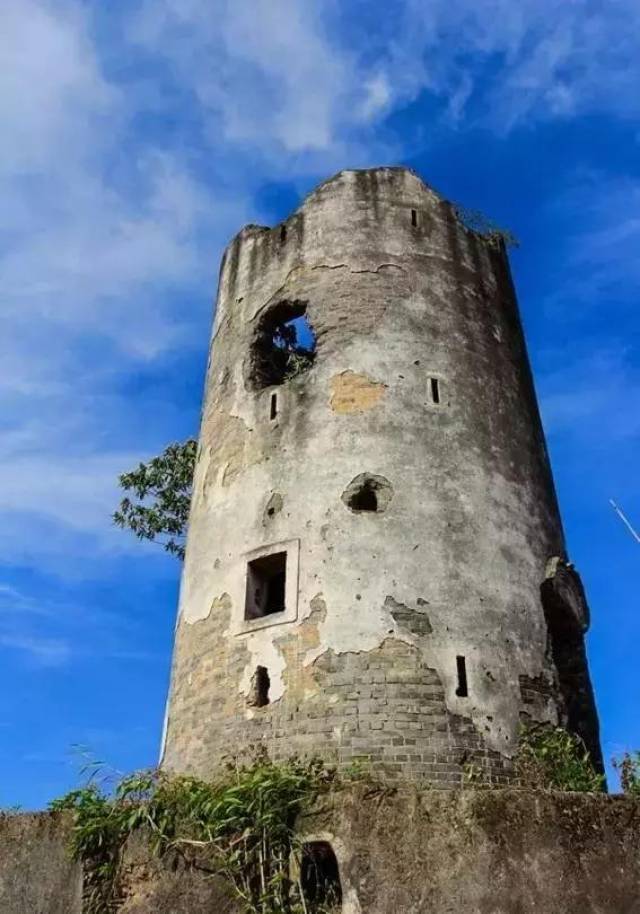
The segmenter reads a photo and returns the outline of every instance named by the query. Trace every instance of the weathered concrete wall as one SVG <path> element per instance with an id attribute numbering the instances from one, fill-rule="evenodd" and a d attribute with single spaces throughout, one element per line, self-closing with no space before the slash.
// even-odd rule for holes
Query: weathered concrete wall
<path id="1" fill-rule="evenodd" d="M 621 797 L 517 791 L 513 790 L 400 792 L 384 795 L 373 793 L 364 786 L 323 799 L 316 812 L 299 823 L 302 837 L 330 841 L 338 859 L 343 893 L 343 914 L 585 914 L 637 914 L 640 904 L 640 804 Z M 65 823 L 46 815 L 0 819 L 0 911 L 4 914 L 80 914 L 80 871 L 64 857 Z M 184 869 L 173 861 L 159 863 L 150 856 L 142 841 L 133 842 L 125 858 L 121 914 L 240 914 L 241 909 L 226 885 L 201 872 Z"/>
<path id="2" fill-rule="evenodd" d="M 0 815 L 0 914 L 82 914 L 81 896 L 82 880 L 80 867 L 71 860 L 67 850 L 69 831 L 69 821 L 62 816 L 49 814 Z"/>
<path id="3" fill-rule="evenodd" d="M 163 764 L 207 776 L 228 755 L 262 742 L 274 757 L 320 752 L 345 763 L 362 755 L 392 773 L 446 785 L 459 783 L 464 762 L 473 761 L 494 782 L 507 778 L 520 719 L 566 721 L 572 690 L 583 696 L 574 714 L 598 758 L 597 724 L 584 657 L 561 677 L 552 650 L 540 589 L 546 575 L 566 566 L 563 534 L 506 255 L 458 223 L 451 206 L 409 170 L 387 169 L 341 173 L 315 190 L 282 227 L 245 227 L 228 247 L 222 266 L 177 630 Z M 266 316 L 285 301 L 304 306 L 317 336 L 317 357 L 310 371 L 281 385 L 255 389 L 250 352 Z M 245 620 L 246 563 L 261 549 L 287 551 L 287 610 L 261 620 Z M 363 473 L 382 480 L 386 501 L 383 513 L 353 513 L 346 504 L 349 487 Z M 258 666 L 269 673 L 269 704 L 257 708 L 252 685 Z M 466 663 L 468 695 L 459 694 L 458 657 Z M 580 644 L 588 612 L 578 606 L 576 623 Z M 430 379 L 438 380 L 440 403 L 434 402 Z M 277 416 L 271 419 L 272 394 L 277 396 Z"/>
<path id="4" fill-rule="evenodd" d="M 335 849 L 340 861 L 343 890 L 353 900 L 349 910 L 345 904 L 344 914 L 387 914 L 392 911 L 404 914 L 586 914 L 635 914 L 640 908 L 640 805 L 620 797 L 600 797 L 581 794 L 535 793 L 514 790 L 407 793 L 385 798 L 367 796 L 364 790 L 339 799 L 331 811 L 308 824 L 310 833 L 336 837 Z"/>

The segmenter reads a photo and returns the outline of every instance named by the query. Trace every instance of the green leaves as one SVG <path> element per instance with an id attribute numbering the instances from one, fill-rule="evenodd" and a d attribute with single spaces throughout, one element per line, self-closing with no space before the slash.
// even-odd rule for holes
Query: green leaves
<path id="1" fill-rule="evenodd" d="M 140 463 L 137 469 L 123 474 L 118 478 L 123 491 L 133 493 L 137 502 L 126 495 L 113 515 L 114 524 L 122 528 L 128 528 L 140 539 L 161 542 L 166 551 L 183 559 L 185 550 L 184 543 L 188 523 L 193 476 L 197 451 L 197 441 L 191 438 L 182 443 L 172 443 L 158 456 L 146 463 Z M 159 536 L 169 538 L 158 540 Z"/>
<path id="2" fill-rule="evenodd" d="M 581 739 L 560 727 L 553 727 L 547 724 L 535 724 L 522 728 L 515 764 L 516 774 L 521 785 L 525 787 L 585 792 L 601 792 L 604 788 L 604 776 L 596 772 L 587 749 Z"/>
<path id="3" fill-rule="evenodd" d="M 171 776 L 159 771 L 143 771 L 123 778 L 110 796 L 93 783 L 51 803 L 51 810 L 72 810 L 74 817 L 72 852 L 83 864 L 85 875 L 85 903 L 87 914 L 107 914 L 117 909 L 122 852 L 128 836 L 142 829 L 147 831 L 152 849 L 160 856 L 169 852 L 180 854 L 187 863 L 194 862 L 229 879 L 248 914 L 322 914 L 303 902 L 298 885 L 291 881 L 290 860 L 296 844 L 294 825 L 301 812 L 335 776 L 318 761 L 275 764 L 262 755 L 250 765 L 230 768 L 222 778 L 210 783 L 186 776 Z"/>

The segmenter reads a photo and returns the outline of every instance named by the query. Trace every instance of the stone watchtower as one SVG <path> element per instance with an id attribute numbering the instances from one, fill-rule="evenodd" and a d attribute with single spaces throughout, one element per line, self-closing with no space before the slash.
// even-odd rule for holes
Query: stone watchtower
<path id="1" fill-rule="evenodd" d="M 443 787 L 459 783 L 463 765 L 470 761 L 496 782 L 507 778 L 521 720 L 557 721 L 581 735 L 601 766 L 597 719 L 584 650 L 588 610 L 578 575 L 569 564 L 505 247 L 464 227 L 450 205 L 407 168 L 341 172 L 315 189 L 286 221 L 272 229 L 249 224 L 228 245 L 222 264 L 184 569 L 162 764 L 207 777 L 228 757 L 262 743 L 274 758 L 317 753 L 346 764 L 358 757 L 401 777 L 426 778 Z"/>

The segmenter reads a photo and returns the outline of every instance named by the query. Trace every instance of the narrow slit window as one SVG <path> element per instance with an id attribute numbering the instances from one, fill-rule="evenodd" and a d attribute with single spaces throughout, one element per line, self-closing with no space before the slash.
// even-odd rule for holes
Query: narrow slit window
<path id="1" fill-rule="evenodd" d="M 274 420 L 277 416 L 278 412 L 277 403 L 277 394 L 272 392 L 270 400 L 270 420 Z"/>
<path id="2" fill-rule="evenodd" d="M 280 552 L 258 558 L 248 563 L 247 574 L 245 610 L 245 620 L 257 619 L 283 612 L 285 608 L 286 578 L 286 566 L 287 552 Z"/>
<path id="3" fill-rule="evenodd" d="M 430 381 L 431 394 L 432 402 L 437 405 L 441 404 L 440 403 L 440 389 L 439 380 L 436 378 L 431 378 Z"/>
<path id="4" fill-rule="evenodd" d="M 466 665 L 466 661 L 464 656 L 459 655 L 456 658 L 458 684 L 456 690 L 456 695 L 459 697 L 468 697 L 468 689 Z"/>
<path id="5" fill-rule="evenodd" d="M 416 227 L 418 223 L 417 211 L 413 208 L 411 211 L 411 223 L 413 227 Z"/>
<path id="6" fill-rule="evenodd" d="M 280 243 L 283 244 L 286 242 L 287 234 L 287 230 L 286 225 L 282 225 L 280 228 Z"/>

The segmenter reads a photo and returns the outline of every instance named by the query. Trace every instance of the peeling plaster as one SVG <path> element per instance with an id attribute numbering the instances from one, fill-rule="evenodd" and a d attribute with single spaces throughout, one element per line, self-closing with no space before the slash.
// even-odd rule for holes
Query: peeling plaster
<path id="1" fill-rule="evenodd" d="M 376 406 L 383 396 L 387 385 L 373 380 L 367 376 L 350 370 L 346 370 L 334 376 L 331 380 L 330 406 L 333 411 L 340 414 L 346 414 L 368 410 Z"/>

